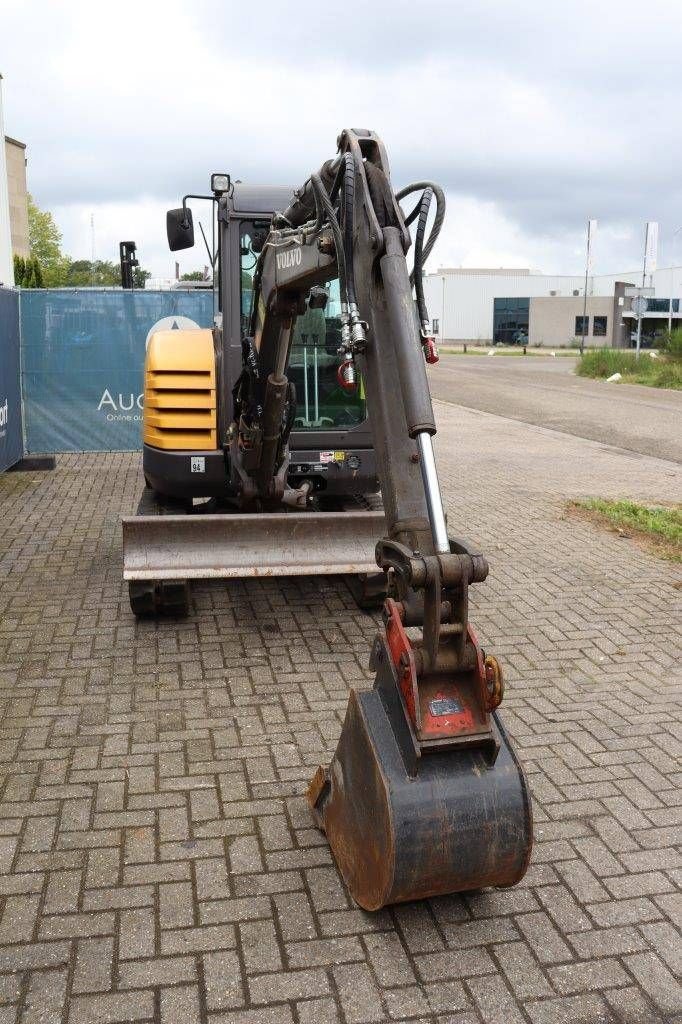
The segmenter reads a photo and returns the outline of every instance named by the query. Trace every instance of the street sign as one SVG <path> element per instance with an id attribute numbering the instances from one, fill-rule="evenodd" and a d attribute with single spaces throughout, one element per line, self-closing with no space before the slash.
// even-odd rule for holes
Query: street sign
<path id="1" fill-rule="evenodd" d="M 638 318 L 644 316 L 648 308 L 648 301 L 646 297 L 642 295 L 638 295 L 632 299 L 632 310 Z"/>

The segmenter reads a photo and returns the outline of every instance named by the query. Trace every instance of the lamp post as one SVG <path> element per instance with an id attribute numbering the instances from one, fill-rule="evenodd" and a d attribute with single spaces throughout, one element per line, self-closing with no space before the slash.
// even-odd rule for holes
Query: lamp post
<path id="1" fill-rule="evenodd" d="M 581 355 L 583 354 L 585 345 L 585 339 L 587 332 L 587 298 L 588 278 L 592 268 L 592 246 L 597 225 L 597 221 L 593 219 L 588 220 L 585 275 L 584 296 L 582 326 L 582 332 L 580 348 Z"/>

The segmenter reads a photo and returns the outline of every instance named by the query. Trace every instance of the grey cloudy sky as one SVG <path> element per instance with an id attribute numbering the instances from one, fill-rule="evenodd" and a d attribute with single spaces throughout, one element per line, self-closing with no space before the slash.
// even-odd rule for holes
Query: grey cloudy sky
<path id="1" fill-rule="evenodd" d="M 174 266 L 165 244 L 165 211 L 183 192 L 204 190 L 210 170 L 225 170 L 244 180 L 298 185 L 333 152 L 338 131 L 345 126 L 370 127 L 381 134 L 388 148 L 395 187 L 428 176 L 445 185 L 449 203 L 445 230 L 430 265 L 529 266 L 554 273 L 580 272 L 584 265 L 585 222 L 590 216 L 599 220 L 595 268 L 606 273 L 635 268 L 639 263 L 646 219 L 661 221 L 661 262 L 682 261 L 682 168 L 681 91 L 682 5 L 681 0 L 573 0 L 465 0 L 311 2 L 139 0 L 117 4 L 0 0 L 0 71 L 4 77 L 5 130 L 28 144 L 29 186 L 40 205 L 53 211 L 63 233 L 65 250 L 76 258 L 90 255 L 90 216 L 94 213 L 96 256 L 116 260 L 118 240 L 135 237 L 143 264 L 162 277 Z M 201 249 L 182 255 L 183 270 L 204 265 Z"/>

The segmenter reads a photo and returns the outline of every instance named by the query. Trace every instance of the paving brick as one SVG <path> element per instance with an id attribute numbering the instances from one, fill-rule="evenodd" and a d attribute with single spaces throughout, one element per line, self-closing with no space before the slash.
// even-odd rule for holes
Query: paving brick
<path id="1" fill-rule="evenodd" d="M 23 895 L 11 895 L 6 898 L 0 926 L 0 942 L 6 944 L 21 941 L 30 941 L 33 935 L 38 915 L 40 901 L 38 896 L 21 894 Z"/>
<path id="2" fill-rule="evenodd" d="M 646 948 L 646 941 L 634 927 L 615 927 L 608 929 L 598 929 L 588 932 L 576 934 L 569 936 L 569 940 L 580 958 L 617 956 L 627 952 L 634 952 Z"/>
<path id="3" fill-rule="evenodd" d="M 414 903 L 407 906 L 400 906 L 395 908 L 394 913 L 400 931 L 408 948 L 413 954 L 438 950 L 443 948 L 444 942 L 441 934 L 436 926 L 434 918 L 425 904 Z"/>
<path id="4" fill-rule="evenodd" d="M 588 961 L 548 968 L 548 975 L 553 985 L 558 992 L 565 994 L 598 990 L 628 984 L 630 978 L 617 961 L 611 957 L 605 957 L 598 960 Z"/>
<path id="5" fill-rule="evenodd" d="M 341 1024 L 340 1012 L 333 998 L 319 998 L 297 1002 L 296 1007 L 299 1024 Z"/>
<path id="6" fill-rule="evenodd" d="M 155 915 L 151 907 L 124 911 L 120 915 L 119 938 L 119 958 L 123 960 L 153 956 L 155 952 L 155 936 L 156 932 Z"/>
<path id="7" fill-rule="evenodd" d="M 425 994 L 420 987 L 415 985 L 407 987 L 390 989 L 384 992 L 384 1000 L 391 1019 L 403 1020 L 429 1014 L 429 1005 Z"/>
<path id="8" fill-rule="evenodd" d="M 502 979 L 498 977 L 474 978 L 469 980 L 468 985 L 481 1015 L 486 1024 L 524 1024 L 525 1016 L 517 1006 L 516 1001 Z"/>
<path id="9" fill-rule="evenodd" d="M 199 991 L 197 985 L 175 985 L 177 986 L 162 989 L 160 995 L 160 1024 L 187 1024 L 192 1021 L 200 1021 L 201 1013 Z"/>
<path id="10" fill-rule="evenodd" d="M 120 964 L 118 970 L 119 987 L 123 989 L 164 986 L 195 980 L 196 975 L 194 959 L 188 956 L 170 956 L 156 959 L 132 961 Z"/>
<path id="11" fill-rule="evenodd" d="M 549 999 L 543 1002 L 527 1004 L 526 1009 L 533 1024 L 585 1024 L 612 1024 L 612 1016 L 605 1001 L 601 996 L 594 993 L 566 997 Z"/>
<path id="12" fill-rule="evenodd" d="M 293 943 L 288 943 L 286 949 L 289 963 L 292 968 L 299 968 L 311 966 L 330 966 L 340 963 L 364 960 L 366 955 L 364 950 L 357 936 L 349 936 Z"/>
<path id="13" fill-rule="evenodd" d="M 376 977 L 381 986 L 402 985 L 407 985 L 415 981 L 414 972 L 398 937 L 392 932 L 378 932 L 364 935 L 363 942 Z"/>
<path id="14" fill-rule="evenodd" d="M 234 948 L 236 944 L 236 938 L 234 926 L 230 925 L 224 925 L 206 926 L 161 932 L 161 952 L 165 955 L 180 953 L 200 952 Z"/>
<path id="15" fill-rule="evenodd" d="M 276 908 L 280 932 L 285 941 L 290 941 L 310 939 L 316 935 L 316 928 L 309 899 L 306 893 L 282 893 L 274 896 L 273 901 Z"/>
<path id="16" fill-rule="evenodd" d="M 548 996 L 552 994 L 552 990 L 545 976 L 524 942 L 514 942 L 507 944 L 501 944 L 495 948 L 495 956 L 518 999 L 522 1001 L 533 997 Z"/>
<path id="17" fill-rule="evenodd" d="M 251 976 L 248 981 L 248 985 L 251 1002 L 255 1004 L 298 1000 L 308 996 L 317 996 L 326 995 L 329 991 L 329 983 L 325 972 L 321 970 L 301 970 L 299 971 L 279 971 L 276 975 L 268 974 Z"/>
<path id="18" fill-rule="evenodd" d="M 482 974 L 495 973 L 495 966 L 486 950 L 482 949 L 471 950 L 455 950 L 431 954 L 424 954 L 416 957 L 415 961 L 418 974 L 423 981 L 441 980 L 448 980 L 454 978 L 466 978 Z"/>
<path id="19" fill-rule="evenodd" d="M 204 954 L 202 958 L 207 1004 L 209 1010 L 219 1010 L 239 1007 L 245 1005 L 241 968 L 237 954 L 233 952 L 209 952 Z"/>
<path id="20" fill-rule="evenodd" d="M 82 871 L 56 871 L 51 873 L 48 883 L 43 909 L 43 913 L 48 914 L 71 913 L 78 909 L 78 901 L 81 884 Z"/>
<path id="21" fill-rule="evenodd" d="M 291 1009 L 286 1005 L 269 1007 L 260 1007 L 254 1010 L 237 1010 L 215 1015 L 211 1018 L 210 1024 L 295 1024 Z"/>
<path id="22" fill-rule="evenodd" d="M 654 953 L 637 953 L 623 958 L 628 969 L 654 1004 L 663 1011 L 670 1014 L 682 1012 L 682 986 Z"/>
<path id="23" fill-rule="evenodd" d="M 281 955 L 273 923 L 269 921 L 244 922 L 240 924 L 239 931 L 243 956 L 247 971 L 280 970 L 282 966 Z"/>
<path id="24" fill-rule="evenodd" d="M 634 898 L 587 905 L 586 909 L 598 925 L 608 926 L 644 922 L 654 920 L 661 916 L 661 912 L 652 901 L 646 898 Z"/>
<path id="25" fill-rule="evenodd" d="M 105 992 L 111 988 L 113 955 L 114 945 L 113 938 L 94 938 L 78 940 L 72 987 L 72 992 L 76 993 L 95 992 Z"/>
<path id="26" fill-rule="evenodd" d="M 670 1018 L 665 1020 L 639 989 L 633 986 L 605 991 L 604 998 L 614 1012 L 617 1022 L 623 1021 L 627 1024 L 669 1024 Z"/>
<path id="27" fill-rule="evenodd" d="M 548 916 L 543 913 L 532 913 L 518 916 L 516 920 L 532 949 L 537 959 L 543 964 L 555 963 L 571 959 L 571 953 L 568 947 L 552 924 Z"/>
<path id="28" fill-rule="evenodd" d="M 350 964 L 336 967 L 332 971 L 344 1014 L 347 1024 L 366 1024 L 366 1022 L 383 1021 L 385 1017 L 379 991 L 367 966 L 360 964 Z"/>
<path id="29" fill-rule="evenodd" d="M 166 883 L 159 886 L 159 919 L 162 928 L 178 928 L 191 926 L 194 922 L 193 896 L 191 887 L 189 883 L 178 882 L 180 883 Z"/>
<path id="30" fill-rule="evenodd" d="M 68 1024 L 124 1024 L 151 1019 L 154 1012 L 154 996 L 152 991 L 99 994 L 95 996 L 78 996 L 71 1001 L 68 1019 Z"/>
<path id="31" fill-rule="evenodd" d="M 62 1019 L 67 996 L 67 984 L 68 974 L 66 968 L 35 973 L 31 975 L 25 1000 L 25 1007 L 22 1016 L 22 1024 L 60 1024 Z"/>
<path id="32" fill-rule="evenodd" d="M 44 918 L 39 930 L 40 938 L 44 940 L 49 939 L 72 938 L 110 934 L 114 931 L 114 916 L 110 913 L 56 915 Z"/>
<path id="33" fill-rule="evenodd" d="M 643 925 L 639 929 L 652 948 L 667 965 L 673 974 L 677 976 L 682 976 L 682 938 L 678 930 L 667 922 L 658 922 L 653 924 Z"/>

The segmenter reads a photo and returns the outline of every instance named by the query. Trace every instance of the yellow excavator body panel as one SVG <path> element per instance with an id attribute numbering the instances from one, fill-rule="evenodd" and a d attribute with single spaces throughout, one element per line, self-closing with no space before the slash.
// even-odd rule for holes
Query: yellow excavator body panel
<path id="1" fill-rule="evenodd" d="M 215 450 L 217 446 L 216 401 L 216 371 L 213 335 L 210 329 L 168 330 L 155 332 L 149 342 L 145 363 L 144 392 L 144 443 L 157 448 L 172 450 Z"/>

